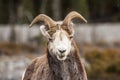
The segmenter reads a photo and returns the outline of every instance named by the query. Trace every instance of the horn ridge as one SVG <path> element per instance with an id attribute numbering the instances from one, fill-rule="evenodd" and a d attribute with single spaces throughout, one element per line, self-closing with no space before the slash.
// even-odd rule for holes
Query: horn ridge
<path id="1" fill-rule="evenodd" d="M 75 11 L 73 11 L 69 13 L 65 18 L 63 22 L 64 25 L 69 25 L 71 20 L 75 18 L 80 18 L 82 20 L 86 23 L 87 23 L 87 21 L 82 15 Z"/>
<path id="2" fill-rule="evenodd" d="M 39 15 L 35 17 L 29 26 L 29 27 L 33 27 L 31 26 L 38 22 L 41 21 L 39 22 L 44 22 L 46 26 L 47 25 L 50 27 L 55 26 L 55 24 L 56 24 L 54 20 L 53 20 L 48 16 L 44 14 L 39 14 Z"/>

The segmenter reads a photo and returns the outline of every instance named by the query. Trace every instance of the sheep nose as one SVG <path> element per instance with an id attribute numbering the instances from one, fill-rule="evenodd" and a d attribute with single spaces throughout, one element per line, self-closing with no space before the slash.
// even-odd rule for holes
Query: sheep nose
<path id="1" fill-rule="evenodd" d="M 62 53 L 66 52 L 66 50 L 59 50 L 60 53 Z"/>

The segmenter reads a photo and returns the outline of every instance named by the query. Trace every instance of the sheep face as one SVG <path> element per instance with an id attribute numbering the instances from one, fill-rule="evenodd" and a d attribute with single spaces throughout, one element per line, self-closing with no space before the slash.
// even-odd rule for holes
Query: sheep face
<path id="1" fill-rule="evenodd" d="M 53 52 L 52 53 L 51 55 L 55 56 L 54 55 L 56 56 L 58 60 L 65 60 L 69 54 L 71 50 L 72 44 L 71 46 L 72 40 L 72 36 L 67 33 L 69 32 L 65 31 L 62 27 L 59 26 L 61 25 L 56 26 L 59 27 L 56 31 L 57 32 L 53 33 L 52 37 L 49 38 L 49 43 L 48 48 L 49 46 L 49 51 Z"/>
<path id="2" fill-rule="evenodd" d="M 65 29 L 67 28 L 62 24 L 63 23 L 57 22 L 55 27 L 48 29 L 47 30 L 46 26 L 40 26 L 40 29 L 42 33 L 45 37 L 47 37 L 49 45 L 48 43 L 48 47 L 50 53 L 51 52 L 50 56 L 51 55 L 52 56 L 56 56 L 58 60 L 65 60 L 69 54 L 71 50 L 72 44 L 71 46 L 72 41 L 72 37 L 74 33 L 74 31 L 72 27 L 72 23 L 69 29 Z"/>

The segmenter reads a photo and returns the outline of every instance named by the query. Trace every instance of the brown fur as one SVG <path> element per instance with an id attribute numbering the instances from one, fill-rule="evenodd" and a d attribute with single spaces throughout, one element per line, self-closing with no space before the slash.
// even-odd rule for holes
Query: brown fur
<path id="1" fill-rule="evenodd" d="M 44 55 L 33 60 L 31 64 L 28 67 L 25 73 L 24 79 L 22 80 L 87 80 L 87 78 L 85 70 L 82 64 L 80 59 L 80 55 L 76 45 L 74 41 L 72 41 L 72 47 L 73 45 L 75 49 L 73 50 L 75 51 L 71 51 L 70 54 L 69 56 L 68 54 L 68 58 L 64 61 L 60 61 L 55 57 L 57 56 L 51 56 L 51 53 L 53 52 L 49 52 L 47 47 L 47 54 Z"/>

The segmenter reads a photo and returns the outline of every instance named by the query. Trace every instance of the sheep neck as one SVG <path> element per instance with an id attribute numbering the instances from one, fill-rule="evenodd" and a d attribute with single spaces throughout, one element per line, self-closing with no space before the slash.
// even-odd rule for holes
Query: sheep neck
<path id="1" fill-rule="evenodd" d="M 73 45 L 75 48 L 75 50 L 71 52 L 67 59 L 63 61 L 59 61 L 55 56 L 51 56 L 50 53 L 52 52 L 48 52 L 48 61 L 50 69 L 52 73 L 53 77 L 54 80 L 85 80 L 83 79 L 84 77 L 84 70 L 81 63 L 79 55 L 79 52 L 75 45 L 75 42 Z"/>

